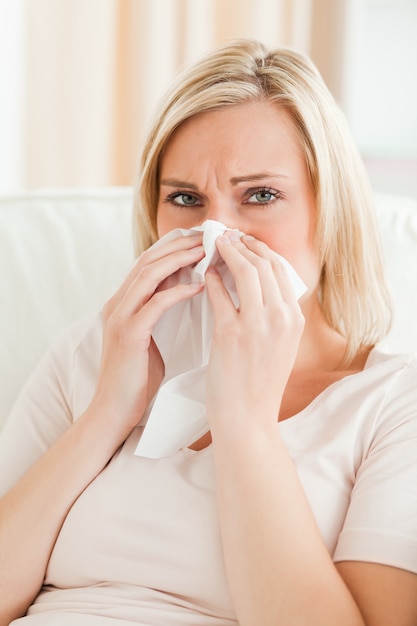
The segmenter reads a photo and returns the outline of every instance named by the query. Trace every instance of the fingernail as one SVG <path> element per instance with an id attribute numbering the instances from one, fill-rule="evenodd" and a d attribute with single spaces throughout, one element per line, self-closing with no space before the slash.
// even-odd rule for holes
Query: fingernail
<path id="1" fill-rule="evenodd" d="M 223 243 L 229 245 L 231 244 L 231 240 L 230 239 L 226 234 L 223 234 L 218 237 L 218 239 Z"/>
<path id="2" fill-rule="evenodd" d="M 229 230 L 224 234 L 226 234 L 228 238 L 232 241 L 239 241 L 240 239 L 240 235 L 238 231 L 234 230 Z"/>

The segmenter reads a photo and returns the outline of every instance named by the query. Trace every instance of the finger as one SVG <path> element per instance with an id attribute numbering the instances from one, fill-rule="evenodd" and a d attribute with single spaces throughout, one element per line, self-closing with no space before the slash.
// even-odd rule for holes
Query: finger
<path id="1" fill-rule="evenodd" d="M 182 301 L 192 298 L 204 289 L 203 283 L 191 283 L 189 284 L 178 284 L 174 287 L 159 292 L 153 295 L 135 315 L 134 320 L 140 324 L 141 332 L 150 337 L 154 326 L 164 313 L 172 307 Z"/>
<path id="2" fill-rule="evenodd" d="M 286 264 L 282 257 L 269 247 L 263 242 L 254 238 L 255 237 L 243 235 L 242 239 L 242 243 L 247 249 L 249 253 L 253 253 L 258 257 L 264 258 L 269 261 L 274 277 L 279 287 L 281 296 L 284 302 L 288 303 L 292 303 L 297 300 L 293 285 L 287 269 Z M 274 292 L 265 288 L 264 293 L 266 300 L 268 300 L 268 295 L 272 295 Z"/>
<path id="3" fill-rule="evenodd" d="M 197 233 L 192 235 L 180 236 L 166 242 L 158 242 L 146 250 L 138 257 L 114 296 L 122 297 L 132 282 L 144 266 L 154 262 L 166 256 L 177 252 L 190 250 L 202 245 L 202 233 Z"/>
<path id="4" fill-rule="evenodd" d="M 263 304 L 266 306 L 281 307 L 284 303 L 292 306 L 297 303 L 297 299 L 290 276 L 288 272 L 286 261 L 275 252 L 268 247 L 265 243 L 250 236 L 244 236 L 238 239 L 231 233 L 230 240 L 234 248 L 255 267 L 258 273 L 258 280 L 261 288 Z M 240 296 L 244 304 L 243 293 L 245 292 L 240 291 Z M 240 268 L 238 276 L 243 276 L 243 272 Z M 249 302 L 252 297 L 253 291 L 249 296 Z"/>
<path id="5" fill-rule="evenodd" d="M 183 241 L 178 249 L 172 250 L 172 245 L 166 250 L 164 255 L 148 255 L 146 251 L 142 256 L 147 255 L 137 266 L 133 268 L 111 300 L 111 306 L 112 310 L 119 306 L 125 307 L 128 313 L 132 314 L 138 310 L 151 296 L 156 290 L 162 281 L 182 268 L 197 262 L 204 257 L 204 250 L 202 245 L 191 245 L 188 241 L 185 249 Z M 191 237 L 182 237 L 181 239 L 191 239 Z"/>
<path id="6" fill-rule="evenodd" d="M 207 292 L 210 302 L 213 308 L 214 314 L 216 319 L 225 322 L 234 321 L 237 315 L 237 311 L 233 302 L 227 290 L 224 285 L 221 277 L 216 268 L 211 265 L 207 270 L 205 275 Z"/>
<path id="7" fill-rule="evenodd" d="M 190 250 L 182 250 L 160 259 L 143 267 L 128 288 L 120 304 L 131 314 L 137 312 L 149 299 L 157 290 L 162 281 L 184 267 L 195 263 L 203 258 L 204 254 L 204 250 L 202 246 L 198 246 Z"/>
<path id="8" fill-rule="evenodd" d="M 223 259 L 233 276 L 235 281 L 237 294 L 239 299 L 241 311 L 251 311 L 258 307 L 263 307 L 264 301 L 263 290 L 259 275 L 259 269 L 248 257 L 248 253 L 242 250 L 246 247 L 239 241 L 231 241 L 226 234 L 217 238 L 216 243 L 219 254 Z"/>
<path id="9" fill-rule="evenodd" d="M 203 238 L 202 232 L 198 232 L 191 235 L 181 235 L 172 239 L 166 240 L 159 240 L 153 245 L 142 253 L 141 258 L 146 259 L 146 262 L 152 262 L 177 251 L 189 249 L 202 244 Z"/>
<path id="10" fill-rule="evenodd" d="M 248 237 L 249 245 L 247 245 L 243 238 L 232 242 L 236 249 L 257 269 L 258 277 L 262 292 L 263 304 L 267 306 L 270 305 L 281 305 L 285 300 L 282 295 L 280 276 L 285 270 L 278 255 L 273 251 L 264 243 L 251 237 Z M 251 241 L 257 244 L 251 248 L 250 244 Z"/>

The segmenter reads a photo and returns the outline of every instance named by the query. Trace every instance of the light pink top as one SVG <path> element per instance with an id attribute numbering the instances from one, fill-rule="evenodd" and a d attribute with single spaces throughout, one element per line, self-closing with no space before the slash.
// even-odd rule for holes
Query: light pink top
<path id="1" fill-rule="evenodd" d="M 143 428 L 139 425 L 107 466 L 74 503 L 61 530 L 48 565 L 44 587 L 25 617 L 12 623 L 24 626 L 128 626 L 229 626 L 237 624 L 226 581 L 216 510 L 215 479 L 211 446 L 197 453 L 186 449 L 161 460 L 144 459 L 133 454 Z M 374 349 L 364 371 L 333 384 L 297 415 L 277 425 L 293 458 L 325 542 L 335 561 L 350 559 L 383 563 L 417 572 L 417 360 L 412 356 L 390 356 Z M 75 325 L 40 364 L 20 396 L 0 438 L 0 494 L 7 490 L 88 405 L 95 386 L 101 349 L 101 319 L 96 317 Z"/>

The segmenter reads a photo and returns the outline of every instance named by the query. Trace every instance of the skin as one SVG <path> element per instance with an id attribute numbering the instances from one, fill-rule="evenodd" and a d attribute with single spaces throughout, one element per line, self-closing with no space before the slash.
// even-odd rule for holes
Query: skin
<path id="1" fill-rule="evenodd" d="M 202 114 L 184 123 L 171 138 L 161 162 L 157 223 L 159 236 L 176 227 L 189 228 L 211 218 L 251 235 L 238 240 L 225 235 L 217 240 L 218 250 L 234 276 L 241 307 L 236 311 L 216 271 L 207 272 L 206 283 L 216 320 L 207 380 L 207 414 L 211 430 L 210 436 L 194 444 L 199 450 L 213 440 L 218 489 L 219 513 L 226 567 L 240 625 L 331 625 L 411 626 L 417 622 L 417 576 L 402 570 L 377 564 L 350 562 L 333 564 L 322 542 L 292 462 L 276 428 L 276 421 L 289 418 L 307 405 L 332 382 L 364 368 L 368 352 L 360 351 L 347 370 L 339 366 L 346 347 L 344 339 L 327 324 L 319 307 L 318 290 L 320 267 L 314 241 L 316 215 L 315 198 L 300 145 L 288 114 L 272 103 L 258 101 Z M 275 252 L 283 256 L 293 265 L 309 289 L 298 304 Z"/>
<path id="2" fill-rule="evenodd" d="M 181 126 L 170 140 L 161 163 L 161 183 L 157 226 L 160 235 L 175 227 L 190 227 L 207 219 L 217 219 L 254 237 L 236 241 L 226 236 L 218 240 L 218 249 L 235 278 L 240 302 L 239 312 L 234 308 L 215 270 L 207 273 L 206 285 L 216 318 L 207 382 L 207 416 L 210 424 L 217 483 L 219 519 L 229 585 L 240 626 L 393 626 L 414 626 L 417 622 L 416 602 L 417 590 L 416 576 L 397 569 L 368 563 L 332 563 L 320 536 L 292 462 L 276 428 L 277 419 L 288 419 L 335 379 L 362 369 L 367 355 L 360 353 L 348 371 L 338 367 L 345 348 L 344 340 L 327 325 L 318 306 L 317 289 L 320 269 L 314 245 L 315 203 L 304 161 L 288 116 L 270 103 L 244 104 L 200 115 Z M 155 323 L 169 307 L 202 291 L 203 285 L 168 285 L 163 282 L 180 268 L 196 263 L 204 256 L 200 236 L 179 238 L 143 253 L 103 311 L 103 352 L 98 384 L 89 407 L 0 501 L 0 626 L 7 626 L 11 620 L 24 614 L 42 586 L 46 565 L 63 522 L 74 501 L 104 467 L 141 418 L 163 377 L 163 363 L 150 335 Z M 309 288 L 305 297 L 298 304 L 275 253 L 287 257 Z M 277 201 L 266 204 L 272 189 Z M 182 192 L 173 202 L 172 192 Z"/>
<path id="3" fill-rule="evenodd" d="M 184 123 L 170 141 L 162 159 L 160 193 L 157 214 L 157 228 L 160 237 L 176 227 L 189 228 L 210 219 L 218 220 L 231 229 L 237 228 L 257 240 L 244 239 L 234 242 L 234 247 L 249 260 L 264 258 L 274 265 L 274 272 L 280 271 L 274 251 L 287 259 L 302 278 L 309 289 L 300 301 L 301 307 L 292 299 L 289 314 L 305 326 L 300 340 L 292 343 L 293 360 L 287 359 L 289 369 L 283 383 L 285 394 L 279 405 L 279 417 L 284 420 L 302 409 L 331 382 L 363 368 L 368 353 L 361 352 L 346 371 L 339 368 L 346 346 L 344 339 L 327 324 L 321 310 L 317 294 L 321 268 L 314 242 L 316 211 L 314 194 L 300 146 L 288 115 L 270 103 L 256 103 L 227 108 L 219 112 L 205 113 Z M 223 256 L 225 240 L 218 240 L 219 250 Z M 208 276 L 208 287 L 214 282 Z"/>

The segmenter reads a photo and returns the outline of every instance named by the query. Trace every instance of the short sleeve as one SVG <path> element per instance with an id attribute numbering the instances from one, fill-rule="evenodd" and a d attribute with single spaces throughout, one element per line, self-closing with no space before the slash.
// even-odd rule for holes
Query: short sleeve
<path id="1" fill-rule="evenodd" d="M 73 422 L 77 416 L 74 410 L 77 404 L 74 394 L 74 378 L 85 379 L 84 372 L 80 372 L 80 361 L 79 354 L 86 336 L 88 336 L 91 325 L 95 323 L 97 316 L 92 321 L 91 317 L 77 322 L 57 341 L 41 360 L 22 389 L 0 434 L 0 497 L 13 486 L 31 466 L 65 431 Z"/>
<path id="2" fill-rule="evenodd" d="M 334 556 L 335 561 L 353 560 L 379 563 L 401 568 L 417 573 L 417 371 L 416 360 L 414 357 L 403 369 L 398 372 L 386 395 L 380 414 L 376 416 L 373 440 L 358 470 L 347 514 Z"/>

